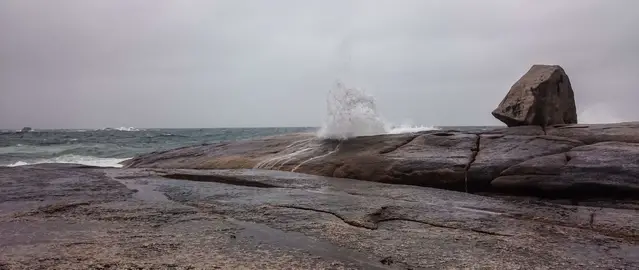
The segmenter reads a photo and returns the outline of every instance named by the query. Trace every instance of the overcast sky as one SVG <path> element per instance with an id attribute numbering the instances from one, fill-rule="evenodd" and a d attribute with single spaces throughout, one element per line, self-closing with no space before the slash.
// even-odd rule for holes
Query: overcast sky
<path id="1" fill-rule="evenodd" d="M 159 127 L 318 126 L 324 118 L 326 94 L 338 79 L 350 86 L 363 88 L 377 98 L 378 108 L 384 117 L 395 123 L 410 122 L 423 125 L 490 125 L 501 124 L 490 115 L 514 82 L 535 63 L 562 65 L 571 79 L 582 121 L 639 121 L 639 0 L 440 0 L 393 1 L 207 0 L 196 1 L 150 0 L 2 0 L 0 4 L 0 128 L 20 128 L 24 126 L 43 128 Z"/>

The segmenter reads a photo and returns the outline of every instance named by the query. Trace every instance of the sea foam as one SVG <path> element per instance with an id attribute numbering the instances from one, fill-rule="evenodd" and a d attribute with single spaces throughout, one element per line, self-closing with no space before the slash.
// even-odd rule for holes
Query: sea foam
<path id="1" fill-rule="evenodd" d="M 126 127 L 122 126 L 124 127 L 114 128 L 109 128 L 111 127 L 100 129 L 96 129 L 96 131 L 121 131 L 128 132 L 137 131 L 141 131 L 140 129 L 133 127 Z"/>
<path id="2" fill-rule="evenodd" d="M 612 123 L 623 122 L 623 120 L 618 116 L 613 107 L 608 104 L 604 103 L 598 103 L 589 106 L 578 114 L 578 122 L 584 124 L 597 124 Z"/>
<path id="3" fill-rule="evenodd" d="M 339 81 L 333 89 L 329 91 L 327 101 L 327 116 L 322 126 L 317 132 L 317 138 L 322 139 L 333 139 L 344 140 L 355 137 L 385 134 L 411 133 L 428 130 L 438 129 L 434 127 L 405 124 L 397 126 L 385 121 L 377 109 L 374 97 L 368 94 L 363 89 L 349 88 Z M 294 172 L 303 165 L 312 161 L 329 156 L 339 151 L 342 141 L 332 150 L 324 152 L 320 151 L 321 141 L 310 139 L 303 139 L 292 143 L 283 150 L 257 164 L 254 169 L 280 169 L 293 160 L 300 159 L 292 170 Z"/>
<path id="4" fill-rule="evenodd" d="M 84 165 L 100 167 L 114 167 L 118 168 L 123 166 L 119 163 L 123 161 L 128 160 L 128 158 L 120 159 L 122 158 L 101 158 L 88 156 L 72 155 L 64 155 L 58 157 L 46 159 L 39 159 L 28 161 L 19 161 L 3 166 L 9 167 L 13 167 L 38 164 L 53 163 L 79 164 Z"/>
<path id="5" fill-rule="evenodd" d="M 433 130 L 438 128 L 427 126 L 422 126 L 406 125 L 395 126 L 389 122 L 385 121 L 377 109 L 374 97 L 368 94 L 362 89 L 346 87 L 343 83 L 338 82 L 333 90 L 329 90 L 327 101 L 327 115 L 324 123 L 317 133 L 318 137 L 322 138 L 339 139 L 345 139 L 354 137 L 387 134 L 412 133 L 427 130 Z"/>

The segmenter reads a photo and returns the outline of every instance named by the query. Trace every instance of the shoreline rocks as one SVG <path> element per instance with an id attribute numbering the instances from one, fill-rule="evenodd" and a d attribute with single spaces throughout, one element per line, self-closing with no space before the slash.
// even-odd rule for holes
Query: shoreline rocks
<path id="1" fill-rule="evenodd" d="M 534 193 L 549 196 L 555 193 L 564 193 L 576 198 L 585 198 L 602 195 L 614 198 L 637 198 L 639 189 L 639 143 L 612 142 L 590 144 L 572 148 L 570 151 L 554 155 L 543 156 L 525 161 L 509 168 L 501 173 L 499 177 L 491 182 L 494 187 L 504 190 L 511 190 L 519 193 L 524 192 L 530 194 Z"/>
<path id="2" fill-rule="evenodd" d="M 292 134 L 208 145 L 187 147 L 143 155 L 121 163 L 127 168 L 212 169 L 264 169 L 297 172 L 321 176 L 356 179 L 376 182 L 413 185 L 476 193 L 481 192 L 564 198 L 639 198 L 639 122 L 588 125 L 578 124 L 573 90 L 567 73 L 559 65 L 534 65 L 512 87 L 493 114 L 498 119 L 506 124 L 509 128 L 469 131 L 443 130 L 355 137 L 342 140 L 322 140 L 310 134 Z"/>
<path id="3" fill-rule="evenodd" d="M 48 164 L 0 168 L 0 269 L 345 269 L 453 269 L 468 268 L 549 269 L 639 269 L 639 122 L 593 125 L 577 124 L 573 93 L 567 76 L 560 66 L 534 66 L 514 86 L 493 115 L 512 127 L 488 130 L 442 130 L 358 137 L 344 140 L 320 139 L 311 134 L 301 133 L 186 147 L 146 154 L 123 162 L 124 168 L 110 169 L 68 164 Z"/>
<path id="4" fill-rule="evenodd" d="M 472 192 L 495 192 L 537 196 L 547 190 L 546 196 L 562 198 L 579 197 L 581 193 L 596 197 L 639 197 L 639 170 L 637 166 L 639 158 L 639 121 L 626 123 L 589 125 L 561 125 L 546 127 L 524 126 L 483 131 L 466 132 L 451 130 L 438 130 L 407 134 L 383 135 L 359 137 L 343 140 L 321 140 L 310 134 L 290 134 L 257 139 L 188 147 L 140 156 L 123 162 L 125 168 L 204 169 L 247 169 L 256 168 L 304 173 L 314 175 L 364 180 L 376 182 L 413 185 Z M 576 157 L 569 161 L 561 160 L 560 155 Z M 610 192 L 611 187 L 618 191 Z"/>
<path id="5" fill-rule="evenodd" d="M 0 269 L 7 269 L 362 269 L 464 269 L 468 268 L 551 269 L 637 269 L 639 265 L 639 217 L 636 208 L 608 208 L 557 204 L 539 200 L 512 198 L 495 198 L 439 189 L 325 177 L 286 172 L 261 170 L 110 169 L 62 164 L 43 164 L 31 166 L 0 168 Z"/>

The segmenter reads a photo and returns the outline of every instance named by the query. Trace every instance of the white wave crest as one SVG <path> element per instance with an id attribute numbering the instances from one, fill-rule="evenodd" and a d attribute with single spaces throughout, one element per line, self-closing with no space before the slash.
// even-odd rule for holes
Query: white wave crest
<path id="1" fill-rule="evenodd" d="M 335 88 L 329 91 L 327 102 L 327 118 L 318 132 L 317 136 L 321 138 L 344 139 L 361 136 L 366 136 L 384 134 L 390 134 L 409 133 L 427 130 L 433 130 L 438 128 L 423 126 L 403 125 L 395 127 L 383 119 L 377 110 L 374 98 L 361 89 L 345 87 L 342 83 L 338 82 Z"/>
<path id="2" fill-rule="evenodd" d="M 116 130 L 121 131 L 140 131 L 140 130 L 134 127 L 118 127 L 120 128 L 116 128 Z"/>
<path id="3" fill-rule="evenodd" d="M 128 158 L 101 158 L 88 156 L 72 155 L 65 155 L 57 157 L 48 159 L 42 159 L 27 161 L 18 161 L 11 164 L 3 165 L 9 167 L 13 167 L 38 164 L 51 163 L 80 164 L 84 165 L 102 167 L 123 167 L 119 163 L 123 161 L 130 159 Z"/>
<path id="4" fill-rule="evenodd" d="M 139 131 L 141 130 L 134 127 L 120 127 L 118 128 L 108 128 L 98 129 L 95 131 L 114 131 L 112 130 L 119 131 L 123 131 L 128 132 L 135 131 Z"/>
<path id="5" fill-rule="evenodd" d="M 424 126 L 420 125 L 416 126 L 412 125 L 400 125 L 402 126 L 398 126 L 390 128 L 387 133 L 390 134 L 394 134 L 411 133 L 430 130 L 436 130 L 440 129 L 432 126 Z"/>
<path id="6" fill-rule="evenodd" d="M 578 114 L 578 122 L 584 124 L 598 124 L 613 123 L 624 122 L 617 114 L 615 110 L 610 105 L 603 103 L 597 103 L 588 107 Z"/>

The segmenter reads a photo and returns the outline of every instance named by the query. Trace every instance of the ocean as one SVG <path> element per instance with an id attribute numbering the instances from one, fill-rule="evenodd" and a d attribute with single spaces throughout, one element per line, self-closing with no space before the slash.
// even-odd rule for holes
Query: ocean
<path id="1" fill-rule="evenodd" d="M 255 138 L 280 134 L 299 132 L 318 132 L 319 128 L 315 127 L 292 127 L 280 128 L 214 128 L 192 129 L 142 129 L 128 128 L 85 130 L 34 130 L 29 132 L 7 131 L 0 131 L 0 166 L 18 166 L 45 163 L 72 163 L 104 167 L 120 167 L 119 163 L 140 154 L 171 149 L 186 146 Z M 389 133 L 401 133 L 432 129 L 444 129 L 467 130 L 489 129 L 494 127 L 469 127 L 439 127 L 397 128 Z"/>
<path id="2" fill-rule="evenodd" d="M 72 163 L 105 167 L 120 167 L 119 163 L 141 154 L 200 144 L 247 139 L 296 132 L 313 132 L 322 138 L 344 139 L 353 137 L 380 134 L 389 134 L 406 133 L 437 129 L 455 129 L 459 130 L 492 128 L 490 127 L 447 127 L 417 126 L 409 124 L 396 125 L 384 120 L 381 114 L 377 111 L 374 98 L 361 89 L 347 87 L 338 82 L 334 89 L 329 92 L 327 103 L 327 113 L 325 121 L 320 127 L 266 128 L 214 128 L 192 129 L 157 129 L 115 128 L 76 130 L 43 130 L 37 129 L 23 132 L 14 130 L 0 131 L 0 166 L 18 166 L 45 163 Z"/>
<path id="3" fill-rule="evenodd" d="M 218 128 L 196 129 L 144 129 L 126 128 L 87 130 L 35 130 L 28 132 L 4 131 L 0 132 L 0 166 L 15 166 L 44 163 L 75 163 L 95 166 L 110 167 L 120 167 L 118 163 L 140 154 L 171 149 L 185 146 L 253 138 L 295 132 L 313 132 L 318 128 L 306 127 L 297 128 Z"/>

